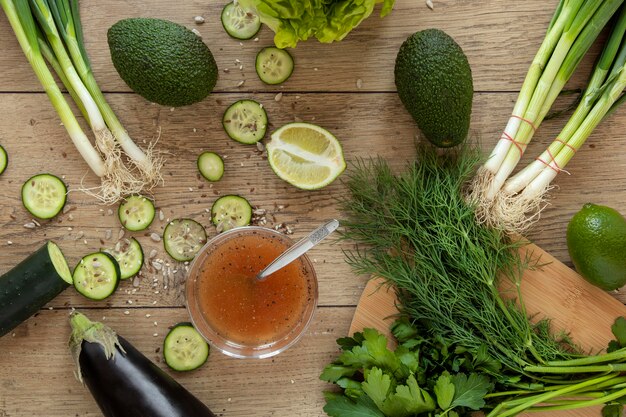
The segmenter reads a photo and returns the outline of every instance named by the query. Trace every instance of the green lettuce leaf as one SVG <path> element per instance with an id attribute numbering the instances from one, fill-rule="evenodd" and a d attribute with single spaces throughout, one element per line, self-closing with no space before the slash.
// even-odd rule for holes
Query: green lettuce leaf
<path id="1" fill-rule="evenodd" d="M 274 42 L 278 48 L 295 47 L 299 41 L 306 40 L 314 36 L 321 42 L 328 43 L 341 40 L 352 30 L 371 14 L 378 3 L 383 3 L 380 14 L 382 18 L 391 11 L 395 0 L 238 0 L 239 4 L 245 9 L 251 10 L 258 14 L 262 22 L 275 32 Z"/>

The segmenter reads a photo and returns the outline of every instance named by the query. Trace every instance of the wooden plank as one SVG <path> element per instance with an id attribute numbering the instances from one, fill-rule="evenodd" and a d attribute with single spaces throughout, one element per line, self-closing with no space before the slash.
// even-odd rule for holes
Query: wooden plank
<path id="1" fill-rule="evenodd" d="M 120 310 L 86 310 L 82 312 L 93 320 L 102 320 L 123 336 L 148 357 L 164 369 L 212 409 L 217 415 L 240 416 L 322 416 L 323 397 L 321 392 L 331 386 L 317 379 L 324 366 L 339 354 L 334 340 L 346 334 L 354 308 L 320 308 L 306 335 L 297 345 L 273 358 L 264 360 L 244 360 L 229 358 L 214 349 L 206 365 L 193 372 L 171 372 L 162 361 L 161 346 L 168 327 L 188 318 L 185 309 L 151 309 L 133 308 L 128 316 Z M 44 410 L 47 417 L 87 416 L 94 417 L 102 415 L 87 389 L 74 378 L 74 365 L 67 347 L 69 333 L 68 310 L 45 311 L 31 319 L 13 337 L 9 336 L 0 339 L 0 351 L 3 355 L 0 377 L 0 416 L 21 417 L 43 415 Z"/>
<path id="2" fill-rule="evenodd" d="M 311 41 L 300 45 L 292 51 L 296 62 L 296 68 L 292 78 L 283 86 L 265 86 L 254 73 L 254 58 L 260 47 L 272 44 L 273 33 L 266 28 L 261 31 L 258 42 L 250 41 L 241 43 L 226 36 L 218 18 L 224 2 L 188 1 L 178 2 L 174 8 L 169 0 L 153 0 L 148 7 L 143 1 L 104 0 L 80 2 L 87 49 L 96 77 L 104 91 L 130 91 L 117 74 L 111 62 L 106 37 L 107 29 L 118 20 L 130 17 L 152 17 L 168 19 L 198 30 L 216 58 L 219 68 L 231 70 L 227 73 L 221 71 L 216 90 L 224 91 L 357 91 L 356 82 L 361 78 L 363 91 L 394 91 L 393 68 L 398 48 L 408 36 L 416 31 L 432 27 L 441 28 L 455 38 L 470 59 L 476 91 L 518 91 L 531 61 L 543 38 L 557 1 L 530 0 L 522 2 L 437 0 L 434 11 L 428 10 L 424 1 L 397 0 L 393 13 L 383 20 L 374 15 L 341 42 L 329 45 Z M 0 80 L 0 91 L 42 91 L 20 50 L 3 14 L 0 19 L 0 66 L 3 76 Z M 572 85 L 580 88 L 597 54 L 597 47 L 581 65 L 581 71 L 575 75 Z M 203 15 L 207 21 L 202 25 L 194 24 L 195 15 Z M 244 69 L 240 70 L 235 60 L 241 60 Z M 246 80 L 242 88 L 236 86 L 241 80 Z"/>
<path id="3" fill-rule="evenodd" d="M 172 112 L 146 103 L 136 95 L 114 94 L 108 97 L 133 137 L 150 140 L 161 132 L 158 148 L 167 153 L 168 161 L 165 170 L 165 185 L 156 189 L 154 195 L 158 209 L 164 211 L 164 218 L 193 217 L 206 226 L 210 236 L 216 234 L 206 212 L 219 194 L 238 193 L 249 199 L 251 203 L 272 213 L 268 218 L 270 225 L 284 222 L 294 228 L 294 237 L 300 237 L 325 219 L 339 215 L 335 201 L 345 188 L 338 182 L 320 191 L 308 192 L 295 189 L 276 177 L 254 147 L 240 145 L 227 138 L 220 124 L 220 115 L 230 103 L 247 95 L 214 95 L 199 107 L 178 109 Z M 4 94 L 0 103 L 0 141 L 10 155 L 10 165 L 0 179 L 0 271 L 6 271 L 47 239 L 58 240 L 72 264 L 85 254 L 115 242 L 121 227 L 114 213 L 117 207 L 100 207 L 94 199 L 76 191 L 69 192 L 68 203 L 74 210 L 31 230 L 23 227 L 31 219 L 21 205 L 19 194 L 22 183 L 33 174 L 48 171 L 64 177 L 71 189 L 76 190 L 83 180 L 86 187 L 97 185 L 97 181 L 81 160 L 44 94 Z M 390 160 L 399 169 L 413 156 L 413 139 L 416 129 L 395 94 L 285 94 L 278 103 L 270 93 L 254 96 L 266 105 L 273 129 L 297 118 L 318 123 L 334 132 L 342 142 L 347 159 L 379 155 Z M 568 168 L 572 176 L 563 174 L 556 180 L 561 189 L 555 191 L 553 202 L 529 237 L 562 261 L 568 261 L 565 239 L 565 228 L 570 218 L 587 200 L 619 208 L 626 207 L 626 188 L 618 186 L 626 181 L 626 153 L 614 151 L 626 138 L 626 134 L 620 127 L 626 123 L 626 113 L 618 112 L 602 125 Z M 115 305 L 124 307 L 130 299 L 135 305 L 181 305 L 179 282 L 184 279 L 181 266 L 172 266 L 181 273 L 167 281 L 148 267 L 139 288 L 125 281 L 117 294 L 103 303 L 90 303 L 70 289 L 54 301 L 53 306 Z M 320 284 L 320 305 L 355 305 L 362 290 L 363 280 L 354 276 L 342 260 L 341 250 L 351 248 L 348 242 L 336 245 L 324 244 L 311 251 L 311 258 L 315 260 Z M 472 130 L 485 149 L 492 147 L 515 99 L 515 94 L 476 94 Z M 198 154 L 205 149 L 215 151 L 227 157 L 225 178 L 212 187 L 197 175 L 195 161 Z M 545 123 L 527 153 L 526 161 L 530 160 L 558 130 L 559 120 L 552 120 Z M 146 254 L 157 248 L 159 258 L 169 259 L 158 243 L 141 231 L 134 234 L 144 246 Z M 161 233 L 166 223 L 157 219 L 149 232 Z M 106 239 L 108 229 L 114 237 Z"/>

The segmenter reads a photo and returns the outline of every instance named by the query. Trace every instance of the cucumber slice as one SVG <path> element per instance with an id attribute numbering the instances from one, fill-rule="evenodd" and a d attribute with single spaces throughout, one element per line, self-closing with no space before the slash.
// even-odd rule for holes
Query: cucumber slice
<path id="1" fill-rule="evenodd" d="M 210 351 L 209 345 L 191 323 L 186 322 L 177 324 L 170 330 L 165 338 L 163 346 L 163 353 L 166 364 L 172 369 L 178 371 L 190 371 L 198 368 L 207 361 Z"/>
<path id="2" fill-rule="evenodd" d="M 155 207 L 151 200 L 139 195 L 135 195 L 127 198 L 120 205 L 118 211 L 118 216 L 120 221 L 124 228 L 131 231 L 140 231 L 146 229 L 152 222 L 155 216 Z"/>
<path id="3" fill-rule="evenodd" d="M 224 113 L 222 122 L 225 130 L 229 137 L 236 141 L 245 144 L 253 144 L 261 140 L 264 136 L 267 129 L 268 119 L 266 111 L 258 102 L 251 100 L 241 100 L 232 104 Z"/>
<path id="4" fill-rule="evenodd" d="M 22 187 L 21 192 L 22 201 L 25 208 L 34 216 L 41 219 L 50 219 L 57 215 L 64 207 L 66 200 L 67 188 L 61 179 L 51 174 L 40 174 L 32 177 L 25 182 Z"/>
<path id="5" fill-rule="evenodd" d="M 79 293 L 88 298 L 94 300 L 101 300 L 107 298 L 115 291 L 119 284 L 121 274 L 119 265 L 113 256 L 103 252 L 95 252 L 82 258 L 74 270 L 73 277 L 74 286 Z"/>
<path id="6" fill-rule="evenodd" d="M 257 74 L 264 83 L 271 85 L 280 84 L 287 80 L 293 72 L 294 66 L 294 62 L 290 53 L 285 50 L 274 47 L 265 47 L 257 54 L 255 66 Z"/>
<path id="7" fill-rule="evenodd" d="M 68 263 L 61 250 L 54 242 L 50 241 L 47 244 L 48 254 L 54 268 L 57 273 L 64 281 L 70 285 L 74 284 L 73 283 L 72 273 L 71 272 Z"/>
<path id="8" fill-rule="evenodd" d="M 223 161 L 221 157 L 215 153 L 211 152 L 205 152 L 200 154 L 197 161 L 197 164 L 199 171 L 203 177 L 209 181 L 219 181 L 222 177 L 224 173 L 224 165 Z"/>
<path id="9" fill-rule="evenodd" d="M 250 39 L 256 35 L 260 29 L 261 26 L 260 17 L 251 11 L 242 9 L 244 8 L 231 2 L 224 6 L 221 15 L 221 22 L 226 32 L 235 39 L 244 40 Z"/>
<path id="10" fill-rule="evenodd" d="M 192 260 L 200 249 L 203 247 L 207 240 L 206 232 L 203 226 L 191 219 L 182 218 L 171 221 L 165 228 L 163 236 L 164 247 L 168 254 L 174 259 L 182 262 Z"/>
<path id="11" fill-rule="evenodd" d="M 133 277 L 139 272 L 143 265 L 144 260 L 144 256 L 142 248 L 140 244 L 136 239 L 131 237 L 130 239 L 125 239 L 116 243 L 115 248 L 101 250 L 111 255 L 115 258 L 119 265 L 121 274 L 120 277 L 123 280 Z"/>
<path id="12" fill-rule="evenodd" d="M 4 172 L 8 164 L 8 154 L 7 154 L 5 149 L 0 145 L 0 175 Z"/>
<path id="13" fill-rule="evenodd" d="M 251 223 L 252 211 L 252 207 L 246 199 L 240 196 L 234 195 L 225 195 L 216 200 L 211 209 L 212 221 L 216 226 L 220 232 L 229 230 L 235 227 L 245 226 Z"/>

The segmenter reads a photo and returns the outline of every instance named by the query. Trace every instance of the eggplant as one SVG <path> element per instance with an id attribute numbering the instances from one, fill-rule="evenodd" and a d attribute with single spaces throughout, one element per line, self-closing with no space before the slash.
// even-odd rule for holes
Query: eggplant
<path id="1" fill-rule="evenodd" d="M 91 321 L 82 314 L 74 312 L 71 316 L 72 333 L 69 344 L 71 352 L 78 367 L 77 377 L 86 384 L 105 417 L 215 417 L 208 407 L 123 338 L 101 323 Z"/>

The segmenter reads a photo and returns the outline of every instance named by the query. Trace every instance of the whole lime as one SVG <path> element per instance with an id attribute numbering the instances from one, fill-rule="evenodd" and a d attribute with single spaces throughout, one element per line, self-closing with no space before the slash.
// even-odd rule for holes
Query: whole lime
<path id="1" fill-rule="evenodd" d="M 570 256 L 577 270 L 587 281 L 607 291 L 614 290 L 626 285 L 626 219 L 618 212 L 610 207 L 588 203 L 577 213 L 573 216 L 568 225 L 567 232 L 567 243 Z"/>

